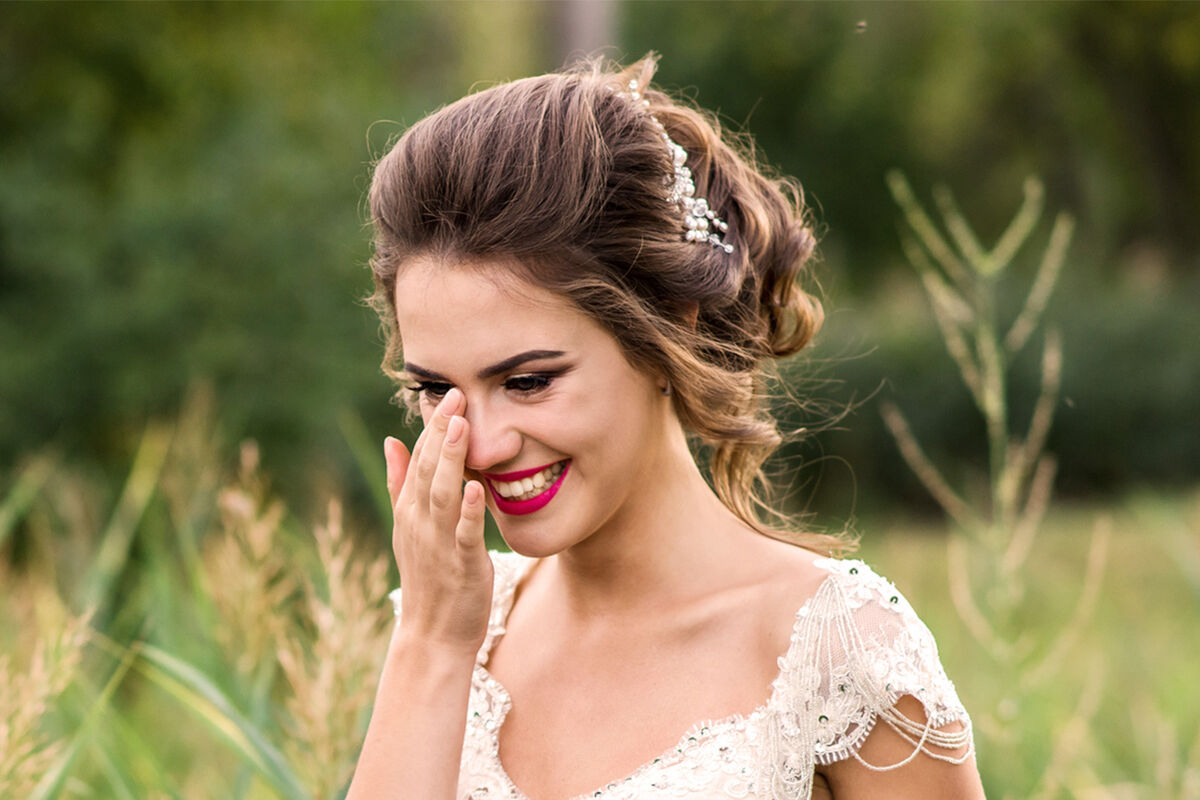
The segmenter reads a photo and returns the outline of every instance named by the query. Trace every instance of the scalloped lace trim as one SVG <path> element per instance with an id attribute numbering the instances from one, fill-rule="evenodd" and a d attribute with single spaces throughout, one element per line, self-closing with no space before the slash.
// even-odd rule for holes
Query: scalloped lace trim
<path id="1" fill-rule="evenodd" d="M 659 798 L 769 800 L 810 797 L 814 767 L 852 757 L 873 770 L 892 770 L 923 755 L 958 764 L 973 755 L 971 723 L 940 663 L 933 636 L 893 585 L 857 560 L 820 559 L 815 563 L 830 574 L 797 612 L 789 644 L 767 702 L 749 714 L 695 723 L 674 746 L 625 776 L 571 799 L 655 800 Z M 515 590 L 534 561 L 515 554 L 493 553 L 496 575 L 489 632 L 478 654 L 472 683 L 459 784 L 459 800 L 529 800 L 507 775 L 499 758 L 499 731 L 512 703 L 506 689 L 483 667 L 495 642 L 502 636 Z M 865 762 L 857 751 L 880 721 L 914 746 L 909 756 L 894 764 L 878 765 Z M 895 703 L 908 694 L 923 705 L 926 720 L 913 720 L 896 710 Z M 399 590 L 391 594 L 399 614 Z"/>

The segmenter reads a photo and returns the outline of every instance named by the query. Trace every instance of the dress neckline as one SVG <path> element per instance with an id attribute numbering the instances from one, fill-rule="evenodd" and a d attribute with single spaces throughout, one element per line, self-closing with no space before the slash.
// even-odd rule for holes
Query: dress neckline
<path id="1" fill-rule="evenodd" d="M 686 746 L 732 727 L 745 727 L 755 724 L 770 711 L 789 667 L 794 661 L 803 622 L 818 596 L 825 592 L 837 573 L 831 566 L 837 559 L 822 556 L 811 563 L 827 573 L 793 615 L 793 624 L 787 649 L 777 660 L 779 667 L 766 700 L 748 713 L 737 712 L 715 720 L 700 720 L 691 725 L 672 746 L 637 766 L 634 770 L 600 786 L 562 800 L 586 800 L 605 797 L 606 793 L 634 780 L 682 753 Z M 485 665 L 495 644 L 506 633 L 505 626 L 518 589 L 538 560 L 513 553 L 500 555 L 508 559 L 520 559 L 510 576 L 506 574 L 494 600 L 486 638 L 478 653 L 475 668 L 476 678 L 485 689 L 500 700 L 500 710 L 490 732 L 494 765 L 512 800 L 531 800 L 515 783 L 504 766 L 499 750 L 499 734 L 512 704 L 511 695 L 501 682 L 492 675 Z"/>

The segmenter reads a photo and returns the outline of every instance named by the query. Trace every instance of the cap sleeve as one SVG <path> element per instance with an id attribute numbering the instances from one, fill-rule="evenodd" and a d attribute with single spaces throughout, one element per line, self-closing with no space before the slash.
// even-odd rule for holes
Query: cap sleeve
<path id="1" fill-rule="evenodd" d="M 773 783 L 780 787 L 810 779 L 812 767 L 853 757 L 874 770 L 894 769 L 922 755 L 959 763 L 973 752 L 970 719 L 941 664 L 933 635 L 894 586 L 860 561 L 824 559 L 817 563 L 830 573 L 811 600 L 798 612 L 789 651 L 782 659 L 770 705 L 771 719 L 767 737 Z M 909 755 L 895 764 L 868 764 L 858 753 L 870 732 L 881 721 L 914 747 Z M 896 702 L 908 694 L 923 706 L 925 719 L 912 719 L 897 709 Z"/>

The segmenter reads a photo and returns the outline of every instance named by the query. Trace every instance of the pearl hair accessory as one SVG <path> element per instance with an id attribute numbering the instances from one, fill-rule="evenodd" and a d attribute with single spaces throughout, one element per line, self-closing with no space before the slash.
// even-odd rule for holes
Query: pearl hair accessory
<path id="1" fill-rule="evenodd" d="M 723 239 L 728 230 L 727 223 L 715 215 L 705 198 L 695 196 L 696 187 L 690 170 L 686 165 L 688 155 L 685 149 L 673 140 L 660 122 L 653 114 L 649 114 L 650 119 L 656 127 L 665 143 L 672 160 L 674 175 L 663 180 L 668 189 L 666 199 L 678 207 L 682 215 L 685 241 L 696 243 L 707 243 L 728 253 L 733 253 L 735 247 Z M 631 98 L 648 108 L 650 102 L 642 98 L 638 81 L 631 80 L 628 87 Z"/>

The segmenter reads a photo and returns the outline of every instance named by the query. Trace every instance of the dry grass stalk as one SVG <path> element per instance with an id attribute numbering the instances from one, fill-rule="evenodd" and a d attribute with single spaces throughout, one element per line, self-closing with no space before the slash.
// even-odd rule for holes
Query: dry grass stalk
<path id="1" fill-rule="evenodd" d="M 1102 581 L 1102 574 L 1108 559 L 1108 548 L 1112 533 L 1112 519 L 1103 517 L 1096 521 L 1090 543 L 1085 574 L 1079 597 L 1072 615 L 1041 660 L 1034 664 L 1027 665 L 1021 677 L 1023 687 L 1032 688 L 1046 681 L 1059 671 L 1065 658 L 1081 637 L 1083 632 L 1094 615 Z"/>
<path id="2" fill-rule="evenodd" d="M 1009 352 L 1016 353 L 1021 349 L 1035 329 L 1057 281 L 1073 231 L 1073 222 L 1068 218 L 1060 216 L 1056 221 L 1049 244 L 1024 307 L 1010 328 L 1005 338 L 1005 345 Z"/>
<path id="3" fill-rule="evenodd" d="M 386 649 L 392 615 L 381 601 L 387 591 L 387 562 L 380 557 L 370 561 L 356 557 L 351 539 L 343 531 L 340 503 L 330 501 L 327 525 L 317 527 L 315 534 L 324 576 L 324 593 L 310 580 L 303 585 L 303 612 L 312 630 L 306 634 L 301 626 L 290 626 L 278 644 L 278 660 L 292 692 L 285 702 L 286 726 L 290 735 L 285 750 L 297 772 L 303 776 L 316 798 L 334 798 L 344 788 L 352 773 L 362 733 L 363 713 L 371 703 L 381 655 Z"/>
<path id="4" fill-rule="evenodd" d="M 1016 621 L 1025 596 L 1025 570 L 1051 499 L 1056 462 L 1044 449 L 1059 396 L 1062 367 L 1061 343 L 1055 331 L 1045 334 L 1039 395 L 1024 435 L 1015 435 L 1007 398 L 1007 374 L 1013 359 L 1037 330 L 1062 268 L 1074 225 L 1069 215 L 1059 214 L 1022 307 L 1006 330 L 997 316 L 997 284 L 1036 227 L 1042 212 L 1043 190 L 1034 178 L 1026 182 L 1022 205 L 990 251 L 983 247 L 949 191 L 941 186 L 933 192 L 949 242 L 921 205 L 903 175 L 893 171 L 887 181 L 909 228 L 900 232 L 904 251 L 923 282 L 943 340 L 986 425 L 991 489 L 985 503 L 972 505 L 930 460 L 899 409 L 885 404 L 881 412 L 906 462 L 958 527 L 947 543 L 952 600 L 965 626 L 998 668 L 997 680 L 1014 692 L 981 714 L 981 730 L 999 746 L 1017 746 L 1015 715 L 1000 712 L 1019 705 L 1030 692 L 1058 671 L 1094 614 L 1107 556 L 1110 525 L 1101 520 L 1093 532 L 1087 568 L 1074 612 L 1046 641 L 1034 642 Z M 1101 692 L 1097 678 L 1085 687 L 1078 705 L 1059 733 L 1060 744 L 1047 764 L 1039 796 L 1055 797 L 1070 769 L 1083 768 L 1083 740 Z M 972 563 L 986 564 L 985 570 L 971 570 Z"/>
<path id="5" fill-rule="evenodd" d="M 314 531 L 320 574 L 315 580 L 307 576 L 309 547 L 283 536 L 284 505 L 268 497 L 260 475 L 258 449 L 252 442 L 242 446 L 238 480 L 218 493 L 222 530 L 209 539 L 202 558 L 219 624 L 215 632 L 230 661 L 259 697 L 273 697 L 282 729 L 280 749 L 315 798 L 338 798 L 352 774 L 380 663 L 390 632 L 391 613 L 386 603 L 388 562 L 383 557 L 369 561 L 356 555 L 351 537 L 343 531 L 341 504 L 331 501 L 327 522 Z M 276 680 L 280 674 L 287 680 L 281 685 Z"/>
<path id="6" fill-rule="evenodd" d="M 929 460 L 899 409 L 893 403 L 883 402 L 880 408 L 885 422 L 896 441 L 906 462 L 944 511 L 964 529 L 971 530 L 979 527 L 979 521 L 974 510 L 949 485 L 935 465 Z"/>
<path id="7" fill-rule="evenodd" d="M 43 584 L 39 585 L 0 574 L 9 602 L 8 613 L 21 615 L 18 625 L 26 634 L 12 653 L 32 653 L 27 662 L 18 661 L 8 653 L 0 653 L 0 798 L 31 797 L 39 782 L 57 761 L 66 743 L 47 730 L 47 720 L 54 710 L 57 700 L 77 674 L 87 638 L 88 626 L 87 616 L 70 617 L 56 595 Z"/>
<path id="8" fill-rule="evenodd" d="M 212 599 L 220 621 L 215 633 L 221 646 L 242 676 L 253 676 L 267 664 L 273 664 L 280 625 L 279 609 L 296 588 L 295 571 L 286 561 L 278 541 L 285 510 L 281 501 L 267 499 L 258 471 L 259 459 L 257 445 L 249 441 L 242 445 L 238 484 L 222 489 L 218 499 L 222 522 L 222 535 L 211 537 L 204 555 L 204 563 Z"/>

